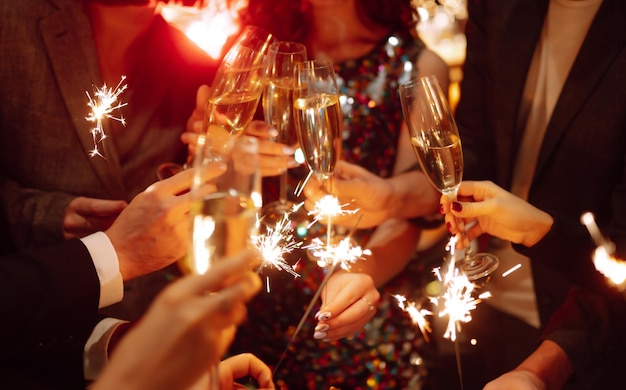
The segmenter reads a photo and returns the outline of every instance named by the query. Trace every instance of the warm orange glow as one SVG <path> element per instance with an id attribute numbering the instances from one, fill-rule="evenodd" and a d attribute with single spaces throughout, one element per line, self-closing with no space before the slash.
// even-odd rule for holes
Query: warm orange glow
<path id="1" fill-rule="evenodd" d="M 593 258 L 593 261 L 596 269 L 600 272 L 614 284 L 622 290 L 624 290 L 626 278 L 626 262 L 623 261 L 614 257 L 607 251 L 605 246 L 600 246 L 596 248 Z"/>
<path id="2" fill-rule="evenodd" d="M 223 47 L 229 37 L 237 33 L 240 28 L 238 17 L 238 11 L 247 6 L 247 0 L 232 1 L 222 0 L 209 0 L 211 1 L 200 2 L 195 6 L 184 6 L 173 2 L 160 6 L 160 12 L 167 21 L 185 33 L 187 37 L 208 53 L 213 58 L 221 58 Z"/>

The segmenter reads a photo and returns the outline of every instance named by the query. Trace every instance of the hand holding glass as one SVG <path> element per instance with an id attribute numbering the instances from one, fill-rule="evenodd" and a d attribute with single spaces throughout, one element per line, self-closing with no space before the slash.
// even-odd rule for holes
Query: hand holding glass
<path id="1" fill-rule="evenodd" d="M 295 85 L 295 65 L 306 61 L 306 49 L 304 45 L 293 42 L 275 42 L 268 49 L 267 81 L 263 95 L 262 102 L 266 122 L 273 126 L 279 132 L 274 141 L 291 146 L 298 145 L 298 140 L 294 120 L 294 100 L 293 96 Z M 263 221 L 272 225 L 282 220 L 284 215 L 291 212 L 294 205 L 287 200 L 287 182 L 288 174 L 286 170 L 280 176 L 279 200 L 268 204 L 263 209 Z"/>
<path id="2" fill-rule="evenodd" d="M 213 148 L 221 140 L 225 143 L 230 136 L 238 136 L 252 120 L 265 83 L 265 58 L 268 46 L 274 39 L 271 34 L 255 26 L 247 26 L 221 62 L 211 86 L 203 123 L 203 135 L 209 135 L 216 138 L 213 142 Z M 190 153 L 187 162 L 183 165 L 172 163 L 164 163 L 158 169 L 157 174 L 160 179 L 171 176 L 191 165 L 194 153 Z"/>
<path id="3" fill-rule="evenodd" d="M 462 179 L 463 169 L 463 156 L 460 138 L 455 120 L 448 104 L 447 97 L 443 92 L 435 76 L 428 76 L 418 79 L 414 79 L 400 86 L 400 94 L 404 117 L 409 129 L 411 142 L 422 169 L 429 179 L 432 185 L 443 194 L 456 198 L 456 193 Z M 465 256 L 459 267 L 464 274 L 471 280 L 476 280 L 487 276 L 497 268 L 499 261 L 497 257 L 488 253 L 472 253 L 471 246 L 466 249 Z"/>

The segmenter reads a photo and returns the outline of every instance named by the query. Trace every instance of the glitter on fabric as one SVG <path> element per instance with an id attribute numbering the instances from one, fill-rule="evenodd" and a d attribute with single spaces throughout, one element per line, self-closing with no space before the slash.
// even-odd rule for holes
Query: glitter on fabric
<path id="1" fill-rule="evenodd" d="M 418 261 L 412 261 L 403 272 L 381 289 L 381 303 L 376 315 L 362 332 L 350 338 L 328 342 L 313 339 L 314 328 L 317 323 L 313 317 L 319 308 L 319 301 L 274 376 L 278 389 L 335 389 L 350 390 L 373 389 L 421 389 L 427 373 L 422 356 L 432 353 L 432 347 L 426 345 L 419 331 L 397 306 L 391 294 L 402 294 L 410 298 L 423 288 L 415 275 L 426 273 Z M 422 42 L 393 35 L 382 41 L 368 54 L 362 58 L 336 65 L 343 117 L 343 159 L 358 164 L 383 177 L 391 176 L 393 170 L 399 134 L 403 120 L 397 85 L 416 75 L 414 65 L 424 46 Z M 293 252 L 290 263 L 300 260 L 298 271 L 302 277 L 294 278 L 287 274 L 268 270 L 272 288 L 270 293 L 262 292 L 248 305 L 248 320 L 240 326 L 231 353 L 252 352 L 273 368 L 279 360 L 315 291 L 324 277 L 324 272 L 301 252 Z M 272 202 L 278 194 L 276 181 L 264 180 L 264 202 Z M 306 168 L 290 169 L 290 194 L 300 179 L 306 175 Z M 354 237 L 363 245 L 371 232 L 364 230 Z M 309 234 L 320 234 L 324 229 L 318 226 L 311 229 Z"/>

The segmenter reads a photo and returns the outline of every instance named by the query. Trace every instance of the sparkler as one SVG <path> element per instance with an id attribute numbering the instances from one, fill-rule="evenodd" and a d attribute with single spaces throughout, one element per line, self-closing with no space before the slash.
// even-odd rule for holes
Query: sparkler
<path id="1" fill-rule="evenodd" d="M 95 88 L 93 98 L 87 91 L 88 105 L 91 109 L 90 113 L 85 119 L 90 122 L 95 122 L 95 126 L 90 131 L 93 139 L 94 147 L 90 152 L 90 157 L 99 156 L 106 159 L 98 145 L 103 145 L 101 149 L 105 149 L 103 143 L 107 136 L 102 125 L 102 121 L 106 118 L 112 119 L 120 122 L 125 126 L 126 123 L 124 117 L 116 117 L 112 115 L 112 112 L 127 105 L 127 103 L 118 102 L 119 95 L 126 90 L 127 85 L 123 83 L 127 76 L 122 76 L 120 81 L 115 88 L 111 88 L 107 87 L 106 82 L 101 88 Z"/>
<path id="2" fill-rule="evenodd" d="M 260 251 L 262 258 L 262 262 L 258 269 L 258 273 L 264 268 L 271 266 L 279 270 L 285 271 L 295 277 L 300 276 L 291 265 L 286 262 L 284 256 L 303 244 L 294 240 L 293 229 L 290 225 L 289 213 L 285 213 L 280 221 L 273 227 L 267 227 L 267 233 L 252 237 L 252 243 Z"/>
<path id="3" fill-rule="evenodd" d="M 431 316 L 432 312 L 428 310 L 421 308 L 421 305 L 419 305 L 415 302 L 408 301 L 406 297 L 397 294 L 392 296 L 397 300 L 399 308 L 409 314 L 413 324 L 417 325 L 422 334 L 424 338 L 428 343 L 429 339 L 428 333 L 431 333 L 432 331 L 430 324 L 426 318 L 426 316 Z"/>
<path id="4" fill-rule="evenodd" d="M 463 388 L 461 359 L 456 337 L 461 330 L 461 323 L 468 323 L 472 320 L 471 311 L 475 309 L 480 302 L 490 296 L 490 292 L 484 292 L 476 298 L 473 294 L 477 286 L 472 282 L 456 267 L 454 259 L 454 250 L 457 238 L 453 236 L 447 244 L 446 249 L 450 254 L 448 261 L 448 268 L 446 273 L 442 275 L 440 268 L 434 268 L 433 273 L 442 284 L 444 291 L 440 296 L 429 298 L 435 307 L 439 307 L 438 317 L 449 317 L 443 337 L 449 339 L 454 342 L 456 355 L 458 374 Z M 418 326 L 426 341 L 428 341 L 427 334 L 431 332 L 430 325 L 426 318 L 427 315 L 432 315 L 433 313 L 420 307 L 416 303 L 408 302 L 405 296 L 395 295 L 399 307 L 410 315 L 412 322 Z"/>
<path id="5" fill-rule="evenodd" d="M 595 222 L 595 219 L 592 213 L 586 212 L 581 217 L 581 221 L 587 228 L 592 238 L 597 246 L 593 256 L 594 267 L 623 292 L 626 290 L 626 263 L 622 260 L 618 259 L 613 256 L 615 249 L 615 244 L 606 238 L 601 234 L 600 230 Z"/>
<path id="6" fill-rule="evenodd" d="M 307 214 L 313 216 L 313 220 L 312 224 L 324 218 L 328 219 L 330 221 L 333 217 L 338 216 L 349 214 L 356 214 L 360 209 L 350 210 L 344 208 L 350 204 L 340 204 L 338 198 L 332 195 L 326 195 L 316 201 L 313 210 L 309 211 Z"/>

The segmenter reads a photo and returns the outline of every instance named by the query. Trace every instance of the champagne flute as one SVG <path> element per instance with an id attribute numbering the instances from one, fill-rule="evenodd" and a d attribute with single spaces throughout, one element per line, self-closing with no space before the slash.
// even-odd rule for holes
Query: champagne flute
<path id="1" fill-rule="evenodd" d="M 436 76 L 427 76 L 418 79 L 414 79 L 400 86 L 400 95 L 404 117 L 409 129 L 412 145 L 423 171 L 427 176 L 433 186 L 443 194 L 456 198 L 458 188 L 462 180 L 463 168 L 463 156 L 461 142 L 457 126 L 445 95 L 442 90 Z M 458 265 L 462 272 L 471 280 L 476 280 L 486 277 L 498 267 L 499 261 L 497 257 L 488 253 L 473 253 L 470 245 L 466 250 L 464 258 Z"/>
<path id="2" fill-rule="evenodd" d="M 342 118 L 339 100 L 339 94 L 332 61 L 327 60 L 310 60 L 296 65 L 296 88 L 294 92 L 294 115 L 297 133 L 301 148 L 310 171 L 309 175 L 314 173 L 327 189 L 329 194 L 332 194 L 332 178 L 336 164 L 341 153 L 342 142 L 341 137 Z M 327 246 L 331 245 L 333 241 L 339 242 L 341 237 L 333 236 L 334 231 L 330 224 L 332 216 L 328 215 Z M 309 258 L 316 260 L 312 250 L 308 250 Z"/>
<path id="3" fill-rule="evenodd" d="M 294 112 L 297 134 L 307 165 L 312 173 L 314 174 L 323 182 L 332 177 L 336 163 L 341 153 L 342 142 L 341 135 L 342 116 L 339 101 L 339 94 L 332 62 L 327 60 L 310 60 L 296 65 L 296 89 L 294 93 Z"/>
<path id="4" fill-rule="evenodd" d="M 293 94 L 295 86 L 295 65 L 306 61 L 306 47 L 300 43 L 292 42 L 275 42 L 268 49 L 267 81 L 262 99 L 262 105 L 264 110 L 265 120 L 277 130 L 278 134 L 274 141 L 291 146 L 298 145 L 298 140 L 294 120 Z M 293 211 L 294 204 L 287 200 L 287 186 L 288 172 L 284 171 L 280 176 L 279 187 L 279 199 L 266 205 L 262 212 L 264 224 L 274 225 L 282 220 L 285 215 Z"/>
<path id="5" fill-rule="evenodd" d="M 220 139 L 225 142 L 229 135 L 238 136 L 252 119 L 257 107 L 265 81 L 265 58 L 268 47 L 274 40 L 272 34 L 256 26 L 247 26 L 223 58 L 210 87 L 210 93 L 207 103 L 203 125 L 203 136 L 210 135 L 219 138 L 214 143 Z M 184 165 L 171 162 L 161 164 L 156 172 L 159 179 L 167 178 L 190 166 L 193 159 L 193 153 L 190 153 Z"/>
<path id="6" fill-rule="evenodd" d="M 194 178 L 191 189 L 192 206 L 190 211 L 192 234 L 191 247 L 188 255 L 178 262 L 183 273 L 203 274 L 209 272 L 214 263 L 226 257 L 234 255 L 244 249 L 251 246 L 251 237 L 256 235 L 256 214 L 261 203 L 261 178 L 259 169 L 258 140 L 252 137 L 244 136 L 236 138 L 231 138 L 226 146 L 221 143 L 217 149 L 212 148 L 211 138 L 203 137 L 198 144 L 193 162 Z M 218 366 L 209 366 L 210 390 L 219 390 Z M 216 177 L 210 175 L 211 165 L 217 161 L 226 165 L 226 172 Z"/>

